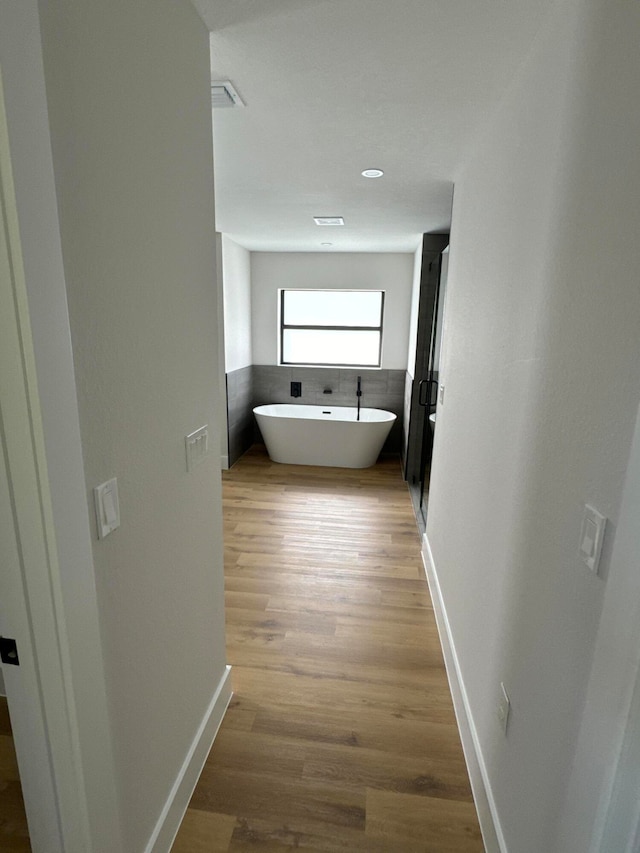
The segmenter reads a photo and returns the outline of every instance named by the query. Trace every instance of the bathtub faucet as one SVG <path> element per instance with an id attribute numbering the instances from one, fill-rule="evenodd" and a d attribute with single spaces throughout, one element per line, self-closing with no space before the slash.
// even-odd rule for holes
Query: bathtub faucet
<path id="1" fill-rule="evenodd" d="M 360 419 L 360 409 L 362 392 L 361 387 L 361 376 L 357 376 L 357 389 L 356 393 L 357 399 L 357 421 L 361 420 Z"/>

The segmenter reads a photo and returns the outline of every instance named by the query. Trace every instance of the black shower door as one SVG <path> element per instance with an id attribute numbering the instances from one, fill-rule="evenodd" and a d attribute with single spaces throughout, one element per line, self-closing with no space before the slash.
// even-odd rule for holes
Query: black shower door
<path id="1" fill-rule="evenodd" d="M 424 235 L 416 349 L 416 359 L 412 391 L 405 470 L 405 475 L 410 491 L 421 533 L 425 530 L 432 449 L 433 445 L 434 425 L 428 417 L 435 412 L 437 400 L 440 335 L 439 322 L 441 318 L 443 293 L 442 282 L 443 250 L 448 246 L 449 235 Z"/>

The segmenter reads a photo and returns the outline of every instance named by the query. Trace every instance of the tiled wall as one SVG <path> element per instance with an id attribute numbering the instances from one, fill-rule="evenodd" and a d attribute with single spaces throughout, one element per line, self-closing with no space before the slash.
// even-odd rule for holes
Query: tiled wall
<path id="1" fill-rule="evenodd" d="M 404 399 L 405 370 L 370 370 L 345 368 L 284 367 L 268 365 L 253 365 L 253 378 L 254 404 L 281 403 L 342 406 L 357 406 L 356 388 L 357 377 L 361 376 L 361 406 L 388 410 L 396 413 L 397 419 L 382 450 L 387 453 L 399 453 L 401 448 Z M 302 396 L 298 398 L 291 397 L 290 386 L 292 381 L 302 382 Z M 332 394 L 325 394 L 324 389 L 331 389 Z"/>
<path id="2" fill-rule="evenodd" d="M 229 462 L 230 466 L 246 452 L 254 441 L 253 391 L 252 374 L 252 366 L 248 366 L 226 374 L 227 394 L 228 450 Z"/>
<path id="3" fill-rule="evenodd" d="M 361 406 L 395 412 L 397 419 L 383 448 L 383 453 L 401 453 L 403 441 L 405 370 L 370 370 L 343 368 L 284 367 L 268 365 L 252 365 L 227 374 L 227 393 L 229 465 L 233 465 L 254 442 L 261 440 L 252 412 L 253 406 L 270 403 L 281 403 L 341 406 L 356 406 L 357 377 L 361 376 Z M 291 397 L 291 381 L 302 382 L 302 396 L 298 398 Z M 325 394 L 324 389 L 331 389 L 331 394 Z"/>

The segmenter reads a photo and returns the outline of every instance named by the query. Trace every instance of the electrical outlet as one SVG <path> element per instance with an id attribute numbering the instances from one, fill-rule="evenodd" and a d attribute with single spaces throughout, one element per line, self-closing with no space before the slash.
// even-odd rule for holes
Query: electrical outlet
<path id="1" fill-rule="evenodd" d="M 505 688 L 504 683 L 500 682 L 500 696 L 497 711 L 497 716 L 501 726 L 506 735 L 507 730 L 511 707 L 510 700 Z"/>

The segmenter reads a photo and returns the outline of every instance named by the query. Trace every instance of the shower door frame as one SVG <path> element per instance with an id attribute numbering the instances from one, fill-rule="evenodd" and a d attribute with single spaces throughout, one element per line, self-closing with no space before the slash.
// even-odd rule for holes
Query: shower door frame
<path id="1" fill-rule="evenodd" d="M 420 532 L 425 532 L 428 500 L 428 484 L 433 443 L 433 428 L 428 416 L 435 410 L 437 399 L 438 377 L 434 369 L 438 331 L 438 309 L 441 287 L 442 253 L 449 244 L 449 234 L 424 235 L 423 239 L 415 365 L 411 394 L 411 402 L 404 476 L 409 488 Z"/>

